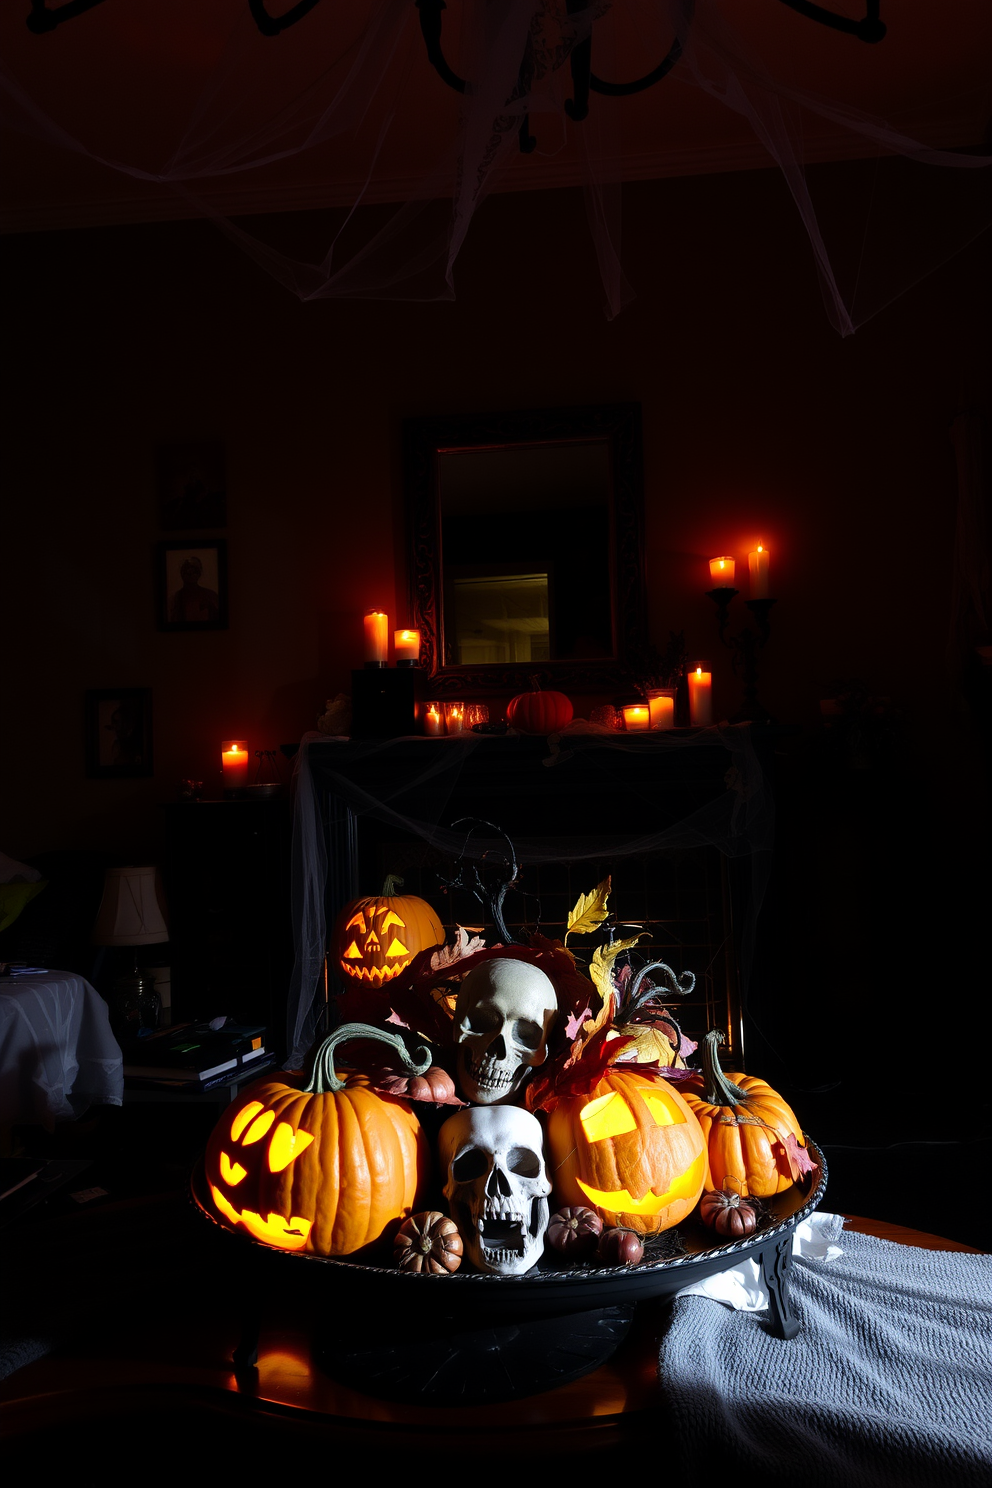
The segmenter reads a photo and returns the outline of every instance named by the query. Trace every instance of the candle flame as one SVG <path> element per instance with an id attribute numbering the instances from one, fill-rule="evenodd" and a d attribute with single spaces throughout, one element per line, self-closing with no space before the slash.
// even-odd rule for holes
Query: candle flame
<path id="1" fill-rule="evenodd" d="M 696 672 L 697 676 L 702 676 L 702 667 L 697 665 Z"/>

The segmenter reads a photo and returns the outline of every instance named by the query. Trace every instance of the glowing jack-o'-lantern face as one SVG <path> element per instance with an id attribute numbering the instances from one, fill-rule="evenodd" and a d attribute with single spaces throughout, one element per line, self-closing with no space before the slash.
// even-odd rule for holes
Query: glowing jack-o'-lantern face
<path id="1" fill-rule="evenodd" d="M 347 979 L 366 981 L 377 987 L 397 977 L 421 950 L 444 943 L 444 929 L 435 913 L 425 901 L 415 896 L 391 896 L 385 895 L 352 901 L 339 915 L 332 936 L 331 960 L 338 972 Z"/>
<path id="2" fill-rule="evenodd" d="M 410 1061 L 401 1040 L 376 1028 L 349 1024 L 335 1031 L 314 1054 L 309 1077 L 277 1072 L 250 1085 L 225 1112 L 210 1137 L 204 1162 L 213 1211 L 223 1224 L 279 1249 L 347 1256 L 383 1240 L 420 1204 L 429 1163 L 428 1143 L 415 1115 L 404 1101 L 376 1094 L 362 1075 L 335 1076 L 332 1055 L 335 1045 L 353 1038 L 380 1040 L 395 1048 L 405 1068 L 422 1072 L 423 1067 Z"/>
<path id="3" fill-rule="evenodd" d="M 552 1155 L 555 1201 L 561 1205 L 581 1204 L 594 1208 L 607 1223 L 647 1233 L 660 1231 L 680 1222 L 695 1207 L 702 1192 L 706 1168 L 705 1145 L 699 1123 L 677 1090 L 667 1081 L 636 1073 L 628 1067 L 613 1065 L 591 1091 L 562 1101 L 549 1118 L 548 1143 Z"/>

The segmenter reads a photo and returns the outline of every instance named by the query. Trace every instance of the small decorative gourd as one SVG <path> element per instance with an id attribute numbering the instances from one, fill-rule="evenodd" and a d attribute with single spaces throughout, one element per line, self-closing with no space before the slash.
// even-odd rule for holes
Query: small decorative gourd
<path id="1" fill-rule="evenodd" d="M 578 1260 L 593 1254 L 603 1229 L 603 1221 L 596 1212 L 584 1206 L 571 1206 L 557 1211 L 550 1219 L 547 1234 L 547 1240 L 550 1246 L 565 1258 Z"/>
<path id="2" fill-rule="evenodd" d="M 615 1227 L 603 1231 L 598 1243 L 597 1258 L 602 1266 L 632 1266 L 637 1264 L 643 1259 L 644 1247 L 642 1237 L 634 1231 L 621 1227 Z"/>
<path id="3" fill-rule="evenodd" d="M 460 1267 L 463 1255 L 463 1241 L 457 1226 L 452 1219 L 438 1211 L 426 1211 L 411 1216 L 402 1224 L 395 1237 L 393 1254 L 395 1263 L 400 1269 L 427 1274 L 453 1273 Z"/>
<path id="4" fill-rule="evenodd" d="M 573 715 L 573 705 L 565 694 L 552 690 L 542 690 L 537 686 L 535 678 L 535 690 L 518 695 L 511 700 L 506 709 L 507 724 L 523 733 L 545 735 L 554 734 L 571 722 Z"/>
<path id="5" fill-rule="evenodd" d="M 725 1190 L 705 1191 L 699 1205 L 699 1214 L 703 1223 L 728 1239 L 742 1239 L 755 1232 L 757 1224 L 757 1216 L 753 1205 L 741 1199 L 736 1190 Z"/>

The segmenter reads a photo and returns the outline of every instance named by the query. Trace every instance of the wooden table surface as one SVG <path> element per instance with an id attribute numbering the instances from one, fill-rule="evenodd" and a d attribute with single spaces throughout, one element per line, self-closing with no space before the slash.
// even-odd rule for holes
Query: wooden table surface
<path id="1" fill-rule="evenodd" d="M 299 1323 L 267 1321 L 262 1332 L 257 1371 L 247 1380 L 236 1380 L 230 1358 L 240 1332 L 233 1312 L 209 1308 L 182 1317 L 160 1311 L 156 1325 L 133 1326 L 85 1352 L 61 1350 L 22 1368 L 0 1385 L 0 1426 L 7 1440 L 32 1444 L 50 1437 L 51 1428 L 120 1430 L 132 1417 L 146 1424 L 157 1416 L 196 1420 L 198 1431 L 211 1419 L 228 1430 L 233 1419 L 279 1441 L 288 1432 L 380 1452 L 394 1448 L 399 1458 L 430 1443 L 471 1442 L 473 1449 L 505 1454 L 513 1442 L 523 1442 L 540 1458 L 597 1450 L 627 1443 L 657 1399 L 657 1352 L 667 1301 L 639 1304 L 631 1331 L 608 1362 L 577 1380 L 529 1398 L 489 1405 L 444 1408 L 379 1400 L 334 1381 L 313 1365 L 307 1328 Z M 972 1247 L 900 1226 L 855 1216 L 844 1216 L 851 1229 L 902 1244 L 978 1254 Z"/>

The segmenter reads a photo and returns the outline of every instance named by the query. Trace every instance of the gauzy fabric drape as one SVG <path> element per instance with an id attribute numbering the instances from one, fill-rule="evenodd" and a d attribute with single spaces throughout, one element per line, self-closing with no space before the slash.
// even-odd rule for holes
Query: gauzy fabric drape
<path id="1" fill-rule="evenodd" d="M 184 198 L 190 210 L 204 213 L 265 270 L 302 300 L 366 297 L 426 300 L 454 298 L 456 261 L 479 206 L 519 157 L 518 133 L 526 115 L 538 137 L 538 156 L 571 164 L 563 184 L 582 179 L 589 225 L 610 319 L 634 296 L 621 260 L 620 192 L 627 156 L 656 142 L 623 140 L 625 100 L 593 95 L 588 118 L 575 125 L 564 112 L 572 91 L 569 60 L 576 45 L 594 34 L 594 69 L 615 80 L 618 57 L 640 59 L 646 72 L 677 43 L 682 54 L 659 88 L 692 89 L 747 122 L 771 163 L 781 170 L 808 236 L 830 322 L 844 336 L 972 240 L 992 222 L 991 156 L 929 147 L 878 117 L 778 78 L 750 48 L 732 0 L 599 0 L 569 16 L 564 0 L 469 0 L 446 11 L 444 44 L 455 71 L 468 82 L 459 109 L 439 104 L 441 122 L 427 131 L 415 187 L 401 181 L 391 193 L 379 167 L 386 141 L 410 127 L 411 77 L 426 67 L 414 0 L 357 0 L 345 13 L 338 4 L 319 5 L 278 37 L 262 37 L 244 5 L 231 14 L 229 36 L 191 109 L 186 102 L 191 80 L 174 7 L 160 6 L 129 19 L 148 52 L 177 58 L 176 93 L 168 99 L 144 94 L 136 77 L 123 78 L 120 110 L 101 104 L 103 122 L 138 108 L 185 120 L 156 161 L 123 159 L 107 141 L 120 139 L 90 117 L 68 117 L 56 87 L 43 103 L 22 84 L 15 55 L 0 72 L 1 121 L 37 139 Z M 348 163 L 354 202 L 316 262 L 296 257 L 233 220 L 223 205 L 225 189 L 251 172 L 267 171 L 332 142 Z M 852 142 L 840 155 L 876 157 L 865 194 L 811 185 L 809 140 L 826 127 Z M 123 12 L 108 4 L 61 28 L 56 39 L 24 35 L 15 48 L 65 46 L 118 24 Z M 679 266 L 664 253 L 664 223 L 658 223 L 657 273 L 680 293 Z M 369 200 L 400 203 L 366 221 L 355 209 Z M 808 22 L 829 46 L 869 49 Z M 520 244 L 543 269 L 542 244 Z M 446 196 L 452 201 L 447 220 L 436 204 Z M 912 23 L 895 13 L 891 28 Z M 202 20 L 216 32 L 221 16 Z M 783 9 L 781 24 L 797 24 Z"/>

